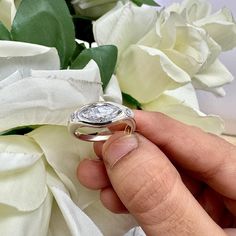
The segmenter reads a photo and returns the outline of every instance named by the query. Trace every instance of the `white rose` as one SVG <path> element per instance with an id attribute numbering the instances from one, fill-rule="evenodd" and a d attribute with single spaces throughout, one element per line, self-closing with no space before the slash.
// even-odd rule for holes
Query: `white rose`
<path id="1" fill-rule="evenodd" d="M 97 65 L 94 61 L 90 61 L 88 65 L 82 70 L 60 70 L 60 62 L 56 49 L 38 45 L 18 42 L 4 41 L 0 41 L 0 104 L 1 108 L 0 121 L 0 132 L 9 129 L 21 126 L 41 124 L 53 124 L 66 125 L 69 114 L 79 107 L 86 103 L 98 101 L 103 98 L 117 102 L 121 102 L 121 96 L 118 84 L 115 77 L 112 78 L 106 89 L 106 94 L 102 94 L 101 82 L 99 70 Z"/>
<path id="2" fill-rule="evenodd" d="M 140 103 L 143 108 L 149 110 L 147 104 L 156 104 L 157 100 L 162 98 L 166 91 L 176 89 L 191 81 L 196 86 L 216 92 L 222 92 L 221 86 L 228 82 L 232 81 L 232 76 L 228 71 L 217 59 L 221 49 L 219 45 L 211 38 L 207 34 L 204 29 L 191 25 L 181 16 L 175 12 L 171 13 L 167 11 L 163 10 L 159 14 L 151 8 L 138 8 L 133 3 L 128 3 L 110 11 L 94 23 L 94 33 L 96 41 L 99 45 L 104 44 L 115 44 L 119 50 L 119 56 L 116 74 L 122 91 L 130 95 Z M 213 129 L 216 133 L 222 131 L 221 121 L 219 121 L 218 126 Z M 207 119 L 202 119 L 200 112 L 195 112 L 195 116 L 203 121 Z M 188 112 L 190 121 L 193 113 Z M 195 107 L 188 106 L 190 110 L 195 110 Z M 186 119 L 182 119 L 179 115 L 179 119 L 186 122 Z M 216 66 L 218 69 L 216 74 L 214 70 Z M 161 110 L 159 105 L 155 110 Z M 206 125 L 201 124 L 204 129 Z M 166 105 L 161 102 L 163 107 Z"/>
<path id="3" fill-rule="evenodd" d="M 87 236 L 112 235 L 119 236 L 130 229 L 134 224 L 133 219 L 127 215 L 116 215 L 111 213 L 103 207 L 99 199 L 99 193 L 87 189 L 80 185 L 76 177 L 76 167 L 81 159 L 86 155 L 91 156 L 92 146 L 84 142 L 80 142 L 69 135 L 66 127 L 58 126 L 42 126 L 26 136 L 13 135 L 7 136 L 0 136 L 0 235 L 9 236 L 15 235 L 20 236 L 29 236 L 33 235 L 37 236 L 80 235 Z"/>
<path id="4" fill-rule="evenodd" d="M 231 13 L 228 9 L 224 8 L 213 14 L 211 14 L 211 5 L 207 1 L 197 0 L 184 0 L 181 4 L 177 3 L 172 5 L 165 10 L 168 12 L 174 12 L 180 14 L 187 22 L 193 26 L 204 30 L 205 33 L 209 35 L 209 39 L 219 45 L 219 48 L 224 51 L 232 49 L 236 46 L 236 24 Z M 224 96 L 225 92 L 221 85 L 232 81 L 233 77 L 228 71 L 225 67 L 217 58 L 218 54 L 214 54 L 216 55 L 208 61 L 207 66 L 204 66 L 193 78 L 194 86 L 199 89 L 210 91 L 218 95 Z"/>
<path id="5" fill-rule="evenodd" d="M 174 4 L 167 8 L 167 11 L 171 12 L 176 12 L 180 14 L 190 23 L 198 27 L 202 27 L 221 47 L 222 51 L 230 50 L 236 47 L 236 24 L 231 12 L 226 8 L 224 8 L 215 13 L 212 14 L 211 6 L 209 2 L 201 0 L 185 0 L 179 4 Z"/>
<path id="6" fill-rule="evenodd" d="M 218 116 L 212 115 L 208 115 L 208 116 L 203 113 L 199 111 L 198 101 L 197 99 L 195 90 L 191 84 L 189 84 L 174 90 L 170 90 L 166 91 L 162 94 L 155 100 L 149 103 L 142 104 L 142 109 L 149 111 L 156 111 L 164 113 L 173 118 L 179 120 L 184 123 L 189 125 L 193 125 L 202 129 L 210 133 L 214 133 L 218 135 L 224 131 L 224 123 L 222 119 Z"/>
<path id="7" fill-rule="evenodd" d="M 93 18 L 97 18 L 101 16 L 114 7 L 118 1 L 119 0 L 72 0 L 71 2 L 77 14 Z"/>
<path id="8" fill-rule="evenodd" d="M 82 158 L 94 155 L 91 144 L 78 141 L 68 133 L 66 126 L 69 114 L 80 106 L 86 103 L 104 100 L 121 102 L 121 94 L 115 77 L 112 78 L 103 95 L 98 65 L 92 60 L 83 70 L 59 70 L 59 58 L 56 49 L 32 44 L 17 42 L 0 41 L 0 68 L 1 79 L 0 84 L 0 105 L 1 109 L 0 120 L 0 131 L 5 132 L 16 127 L 32 125 L 43 125 L 26 135 L 10 135 L 0 136 L 0 235 L 8 236 L 15 235 L 21 236 L 34 235 L 38 236 L 55 235 L 122 235 L 135 225 L 133 219 L 127 215 L 114 215 L 104 208 L 99 200 L 98 192 L 91 191 L 81 186 L 76 177 L 76 167 Z"/>
<path id="9" fill-rule="evenodd" d="M 115 8 L 114 8 L 98 20 L 94 22 L 93 27 L 93 31 L 96 43 L 99 45 L 111 44 L 115 44 L 118 48 L 119 55 L 123 53 L 129 46 L 138 42 L 152 27 L 156 21 L 157 17 L 157 13 L 155 9 L 150 7 L 138 7 L 132 3 L 122 4 L 120 1 Z"/>
<path id="10" fill-rule="evenodd" d="M 119 60 L 116 72 L 122 91 L 129 94 L 142 103 L 151 101 L 157 97 L 164 91 L 167 89 L 172 89 L 190 81 L 190 78 L 188 74 L 180 68 L 175 65 L 163 52 L 153 47 L 147 47 L 138 43 L 154 26 L 154 23 L 157 18 L 157 12 L 152 8 L 141 8 L 132 3 L 128 3 L 124 5 L 120 4 L 120 6 L 112 10 L 98 20 L 94 24 L 94 32 L 95 38 L 98 44 L 115 44 L 119 50 Z"/>

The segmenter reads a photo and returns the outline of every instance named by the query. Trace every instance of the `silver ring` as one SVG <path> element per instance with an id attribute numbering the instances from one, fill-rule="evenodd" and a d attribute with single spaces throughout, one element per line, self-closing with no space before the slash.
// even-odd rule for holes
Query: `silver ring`
<path id="1" fill-rule="evenodd" d="M 77 138 L 82 140 L 91 142 L 104 141 L 108 139 L 113 132 L 109 129 L 118 125 L 123 124 L 126 126 L 125 130 L 129 133 L 133 133 L 136 128 L 136 124 L 134 118 L 134 114 L 132 110 L 122 105 L 111 102 L 97 102 L 82 106 L 80 109 L 72 113 L 70 117 L 68 122 L 68 126 L 69 132 Z"/>

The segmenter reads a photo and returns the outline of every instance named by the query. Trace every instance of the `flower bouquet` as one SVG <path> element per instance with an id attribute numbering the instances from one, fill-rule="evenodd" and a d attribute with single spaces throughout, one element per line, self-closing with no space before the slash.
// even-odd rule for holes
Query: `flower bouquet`
<path id="1" fill-rule="evenodd" d="M 215 13 L 211 13 L 211 6 L 207 1 L 197 0 L 186 0 L 166 8 L 161 7 L 153 0 L 118 1 L 114 0 L 0 0 L 0 133 L 0 235 L 9 236 L 15 235 L 19 236 L 98 235 L 116 236 L 141 234 L 141 229 L 136 228 L 127 233 L 131 229 L 137 225 L 131 215 L 115 215 L 104 208 L 99 199 L 99 192 L 89 190 L 80 185 L 76 177 L 76 168 L 81 160 L 86 157 L 95 158 L 92 145 L 76 139 L 70 135 L 67 129 L 67 121 L 70 114 L 84 104 L 100 101 L 108 101 L 125 104 L 131 108 L 162 112 L 187 124 L 196 126 L 208 132 L 220 134 L 224 131 L 224 122 L 220 117 L 213 115 L 205 115 L 199 110 L 196 89 L 206 90 L 218 96 L 225 96 L 223 86 L 234 78 L 218 58 L 222 51 L 230 50 L 236 47 L 236 24 L 229 10 L 225 8 Z"/>

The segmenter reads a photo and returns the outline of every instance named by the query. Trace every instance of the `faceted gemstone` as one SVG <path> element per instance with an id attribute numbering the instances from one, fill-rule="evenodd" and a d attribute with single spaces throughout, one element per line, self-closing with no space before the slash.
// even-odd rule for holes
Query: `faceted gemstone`
<path id="1" fill-rule="evenodd" d="M 97 104 L 93 104 L 85 108 L 80 111 L 79 115 L 87 121 L 91 123 L 106 123 L 110 121 L 119 115 L 122 111 L 120 108 L 114 105 L 106 103 L 102 104 L 104 103 L 99 104 L 99 103 Z"/>

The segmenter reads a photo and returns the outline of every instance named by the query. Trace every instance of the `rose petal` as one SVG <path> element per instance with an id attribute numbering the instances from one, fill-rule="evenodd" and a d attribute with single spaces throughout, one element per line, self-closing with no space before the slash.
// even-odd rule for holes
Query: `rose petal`
<path id="1" fill-rule="evenodd" d="M 233 78 L 232 74 L 231 74 L 225 66 L 218 60 L 216 60 L 213 64 L 206 69 L 201 72 L 200 72 L 194 76 L 194 80 L 193 81 L 194 85 L 196 88 L 209 91 L 209 88 L 217 88 L 222 86 L 228 83 L 232 82 Z"/>
<path id="2" fill-rule="evenodd" d="M 188 74 L 184 71 L 175 65 L 164 53 L 156 49 L 148 47 L 143 46 L 139 46 L 133 45 L 124 54 L 120 63 L 117 69 L 117 77 L 119 81 L 120 85 L 122 91 L 130 95 L 140 102 L 145 103 L 149 102 L 156 98 L 167 89 L 172 89 L 180 86 L 190 81 L 191 80 Z"/>
<path id="3" fill-rule="evenodd" d="M 71 235 L 78 235 L 89 236 L 94 235 L 98 236 L 100 235 L 102 236 L 102 234 L 95 224 L 90 220 L 88 216 L 79 209 L 71 200 L 67 194 L 66 194 L 62 191 L 52 186 L 51 190 L 63 215 L 70 231 Z"/>
<path id="4" fill-rule="evenodd" d="M 202 33 L 204 34 L 205 40 L 207 44 L 209 49 L 208 54 L 207 60 L 205 62 L 201 68 L 200 71 L 206 70 L 208 68 L 217 60 L 221 53 L 221 47 L 210 37 L 209 36 L 206 32 Z"/>
<path id="5" fill-rule="evenodd" d="M 87 157 L 91 157 L 95 155 L 91 144 L 84 142 L 78 140 L 71 135 L 69 133 L 66 127 L 56 126 L 44 126 L 35 130 L 28 135 L 30 136 L 36 141 L 43 151 L 48 162 L 60 178 L 68 190 L 70 194 L 73 201 L 82 209 L 86 207 L 97 199 L 98 199 L 98 192 L 89 190 L 81 185 L 78 180 L 76 174 L 76 170 L 79 163 L 82 158 Z"/>
<path id="6" fill-rule="evenodd" d="M 70 231 L 66 223 L 61 211 L 58 206 L 56 200 L 54 199 L 53 201 L 51 214 L 49 228 L 49 235 L 47 236 L 60 236 L 71 235 L 70 232 Z M 47 184 L 49 187 L 50 188 L 55 187 L 58 189 L 59 189 L 69 195 L 69 192 L 66 187 L 62 182 L 60 179 L 60 178 L 56 173 L 51 166 L 47 165 Z"/>
<path id="7" fill-rule="evenodd" d="M 33 211 L 27 212 L 22 212 L 8 206 L 2 205 L 0 203 L 0 235 L 9 236 L 15 235 L 19 236 L 44 235 L 48 235 L 48 227 L 51 216 L 52 194 L 48 193 L 46 198 L 43 203 L 39 207 L 39 208 Z M 27 202 L 27 199 L 24 200 Z"/>
<path id="8" fill-rule="evenodd" d="M 186 124 L 195 126 L 200 128 L 208 132 L 217 134 L 221 134 L 224 130 L 224 123 L 222 119 L 219 118 L 221 117 L 210 115 L 206 116 L 206 115 L 202 113 L 197 109 L 193 107 L 188 106 L 188 103 L 185 102 L 181 99 L 176 98 L 174 93 L 172 96 L 166 94 L 162 94 L 159 98 L 152 102 L 147 104 L 143 104 L 142 108 L 145 110 L 152 111 L 156 111 L 161 112 L 165 114 Z M 187 101 L 188 97 L 187 96 L 185 101 Z"/>
<path id="9" fill-rule="evenodd" d="M 30 69 L 42 69 L 47 70 L 51 69 L 51 70 L 60 68 L 60 63 L 58 54 L 56 49 L 43 46 L 34 44 L 20 42 L 10 41 L 0 41 L 0 80 L 5 78 L 11 74 L 18 70 L 23 77 L 30 76 Z"/>
<path id="10" fill-rule="evenodd" d="M 138 43 L 138 44 L 154 48 L 161 50 L 178 66 L 187 72 L 191 77 L 201 69 L 214 61 L 218 56 L 221 51 L 221 48 L 208 35 L 205 31 L 189 24 L 182 18 L 178 14 L 174 13 L 169 14 L 165 11 L 163 11 L 158 18 L 156 26 L 156 29 L 149 31 Z"/>
<path id="11" fill-rule="evenodd" d="M 94 82 L 101 83 L 101 80 L 99 71 L 97 65 L 95 61 L 91 60 L 86 66 L 84 69 L 80 70 L 35 70 L 31 70 L 31 75 L 32 77 L 43 78 L 59 79 L 64 80 L 69 80 L 74 81 L 72 80 L 78 81 L 76 80 L 81 81 Z"/>
<path id="12" fill-rule="evenodd" d="M 119 55 L 130 45 L 136 43 L 140 38 L 146 34 L 153 25 L 156 19 L 157 15 L 156 10 L 152 8 L 141 8 L 130 2 L 124 5 L 120 3 L 114 8 L 106 14 L 94 22 L 93 28 L 94 36 L 96 41 L 99 45 L 112 44 L 116 45 L 118 47 Z"/>
<path id="13" fill-rule="evenodd" d="M 41 155 L 42 154 L 34 154 L 16 153 L 0 153 L 0 174 L 2 174 L 5 172 L 13 172 L 17 170 L 24 169 L 30 166 L 40 159 Z"/>
<path id="14" fill-rule="evenodd" d="M 203 30 L 193 27 L 189 25 L 182 26 L 176 27 L 176 40 L 174 49 L 172 50 L 167 49 L 162 51 L 169 57 L 170 61 L 171 60 L 178 66 L 185 71 L 190 75 L 190 77 L 194 76 L 201 68 L 212 61 L 211 57 L 215 56 L 214 57 L 214 61 L 219 54 L 220 50 L 218 44 L 216 48 L 216 46 L 209 38 L 207 34 Z"/>
<path id="15" fill-rule="evenodd" d="M 177 99 L 181 104 L 191 107 L 195 109 L 199 109 L 198 98 L 197 100 L 196 92 L 192 84 L 190 83 L 186 85 L 181 87 L 174 90 L 168 90 L 164 92 L 164 95 L 166 95 L 170 97 L 170 98 L 174 98 L 174 101 L 175 103 Z"/>
<path id="16" fill-rule="evenodd" d="M 209 2 L 198 0 L 185 0 L 180 4 L 174 4 L 167 8 L 167 12 L 176 12 L 184 17 L 187 21 L 189 23 L 205 29 L 210 36 L 220 45 L 223 51 L 230 50 L 236 46 L 236 26 L 235 21 L 231 13 L 228 9 L 224 8 L 213 14 L 211 14 L 211 5 Z"/>
<path id="17" fill-rule="evenodd" d="M 112 213 L 104 207 L 100 201 L 97 201 L 84 210 L 84 211 L 96 224 L 100 229 L 103 234 L 106 235 L 119 236 L 124 234 L 125 233 L 133 227 L 137 225 L 136 221 L 134 219 L 131 215 L 125 214 L 116 214 Z"/>
<path id="18" fill-rule="evenodd" d="M 11 25 L 14 18 L 15 17 L 16 9 L 15 5 L 14 0 L 1 0 L 0 3 L 0 20 L 8 29 L 9 30 L 11 29 Z"/>
<path id="19" fill-rule="evenodd" d="M 105 101 L 109 101 L 114 102 L 120 104 L 122 104 L 122 96 L 118 81 L 117 80 L 116 76 L 113 75 L 106 88 L 104 92 L 103 98 Z"/>
<path id="20" fill-rule="evenodd" d="M 227 89 L 228 93 L 227 94 L 224 98 L 216 96 L 207 92 L 203 91 L 198 91 L 198 98 L 200 105 L 201 110 L 205 113 L 208 114 L 216 114 L 223 118 L 225 121 L 225 133 L 229 135 L 235 136 L 236 134 L 236 117 L 235 100 L 235 91 L 236 81 L 234 81 Z"/>
<path id="21" fill-rule="evenodd" d="M 97 1 L 91 0 L 85 0 L 87 1 L 79 0 L 74 0 L 70 3 L 72 3 L 77 14 L 84 16 L 87 16 L 93 18 L 97 18 L 101 16 L 108 11 L 113 8 L 118 0 L 95 0 Z"/>
<path id="22" fill-rule="evenodd" d="M 42 159 L 38 159 L 42 154 L 42 152 L 39 148 L 33 141 L 31 138 L 23 136 L 0 136 L 0 160 L 4 161 L 5 167 L 3 172 L 0 172 L 0 203 L 4 204 L 9 205 L 16 208 L 21 211 L 29 211 L 37 209 L 41 205 L 45 198 L 47 194 L 46 179 L 45 167 Z M 5 173 L 6 170 L 11 170 L 14 169 L 17 171 Z M 23 157 L 21 164 L 18 158 Z M 7 158 L 10 160 L 7 163 Z"/>
<path id="23" fill-rule="evenodd" d="M 211 13 L 212 8 L 210 3 L 206 1 L 198 0 L 184 0 L 181 4 L 180 13 L 185 14 L 186 14 L 186 18 L 187 18 L 189 22 L 192 22 L 203 18 L 207 16 Z"/>
<path id="24" fill-rule="evenodd" d="M 33 165 L 41 158 L 43 154 L 41 150 L 33 141 L 33 140 L 25 138 L 24 135 L 22 138 L 18 136 L 0 136 L 0 175 L 5 174 L 3 173 L 8 172 L 9 175 L 11 171 L 13 175 L 15 171 L 20 171 Z"/>
<path id="25" fill-rule="evenodd" d="M 136 227 L 132 229 L 123 236 L 146 236 L 146 235 L 142 229 L 140 228 L 142 227 Z"/>
<path id="26" fill-rule="evenodd" d="M 53 76 L 51 77 L 33 77 L 24 78 L 14 83 L 3 86 L 0 90 L 0 105 L 1 109 L 0 120 L 0 131 L 8 130 L 9 129 L 20 126 L 43 124 L 55 124 L 66 125 L 70 114 L 79 107 L 85 104 L 98 101 L 102 90 L 100 82 L 96 82 L 99 75 L 99 70 L 95 62 L 91 62 L 93 65 L 93 72 L 89 65 L 88 71 L 86 67 L 82 70 L 77 70 L 78 74 L 76 78 L 71 77 L 70 79 L 60 77 L 58 78 Z M 79 80 L 80 77 L 87 78 L 87 80 Z M 72 71 L 72 76 L 76 71 Z M 65 74 L 62 70 L 62 75 Z"/>
<path id="27" fill-rule="evenodd" d="M 68 190 L 55 171 L 49 164 L 48 162 L 46 166 L 46 170 L 47 180 L 46 178 L 47 185 L 50 189 L 50 187 L 55 187 L 60 189 L 66 193 L 67 194 L 69 194 L 69 191 Z"/>
<path id="28" fill-rule="evenodd" d="M 198 21 L 194 22 L 197 26 L 204 28 L 209 34 L 221 47 L 223 51 L 225 51 L 233 49 L 236 45 L 236 24 L 231 13 L 228 9 L 224 8 L 214 14 L 213 14 Z"/>
<path id="29" fill-rule="evenodd" d="M 155 48 L 158 49 L 166 49 L 173 48 L 176 40 L 176 24 L 179 20 L 179 16 L 175 14 L 169 14 L 169 13 L 165 11 L 161 11 L 157 18 L 156 24 L 152 27 L 152 29 L 148 32 L 139 40 L 137 44 Z"/>
<path id="30" fill-rule="evenodd" d="M 63 216 L 61 211 L 57 204 L 56 200 L 54 199 L 52 206 L 51 216 L 50 218 L 49 229 L 48 236 L 67 236 L 71 235 L 71 233 L 65 221 L 65 220 L 64 216 Z"/>

